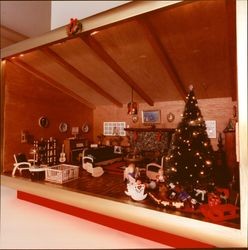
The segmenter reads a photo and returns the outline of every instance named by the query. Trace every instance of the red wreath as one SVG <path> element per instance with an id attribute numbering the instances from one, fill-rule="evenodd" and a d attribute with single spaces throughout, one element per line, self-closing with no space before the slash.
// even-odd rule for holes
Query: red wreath
<path id="1" fill-rule="evenodd" d="M 66 29 L 68 37 L 69 36 L 70 36 L 74 35 L 80 31 L 82 31 L 82 24 L 76 19 L 78 18 L 71 18 L 70 21 L 69 25 L 67 25 Z"/>

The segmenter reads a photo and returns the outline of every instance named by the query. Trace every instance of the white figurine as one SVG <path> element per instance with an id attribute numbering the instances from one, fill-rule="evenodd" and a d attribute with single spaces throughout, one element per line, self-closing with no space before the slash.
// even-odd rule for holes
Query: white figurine
<path id="1" fill-rule="evenodd" d="M 139 180 L 136 181 L 137 175 L 138 177 L 138 173 L 139 172 L 135 171 L 135 165 L 132 163 L 130 163 L 126 169 L 124 171 L 124 180 L 127 180 L 127 189 L 125 192 L 126 195 L 131 196 L 131 198 L 137 201 L 144 200 L 147 196 L 147 194 L 144 194 L 145 190 L 145 184 L 141 184 L 143 183 Z"/>
<path id="2" fill-rule="evenodd" d="M 127 183 L 127 191 L 125 191 L 125 194 L 129 196 L 131 196 L 132 199 L 138 201 L 144 200 L 147 196 L 147 194 L 144 194 L 145 190 L 145 184 L 142 184 L 140 180 L 138 180 L 134 182 Z"/>

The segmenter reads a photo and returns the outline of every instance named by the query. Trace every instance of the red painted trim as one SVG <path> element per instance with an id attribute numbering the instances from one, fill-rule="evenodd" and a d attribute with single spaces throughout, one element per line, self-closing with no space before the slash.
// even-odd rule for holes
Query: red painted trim
<path id="1" fill-rule="evenodd" d="M 180 236 L 165 232 L 164 232 L 144 226 L 122 220 L 80 208 L 56 201 L 20 191 L 17 191 L 17 198 L 47 207 L 52 209 L 85 219 L 106 226 L 131 234 L 141 237 L 164 244 L 177 248 L 214 248 L 214 246 L 204 243 L 185 238 Z"/>

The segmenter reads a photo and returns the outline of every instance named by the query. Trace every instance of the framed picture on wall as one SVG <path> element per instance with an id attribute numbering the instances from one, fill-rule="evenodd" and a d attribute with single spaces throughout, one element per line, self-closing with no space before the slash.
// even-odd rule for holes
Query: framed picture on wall
<path id="1" fill-rule="evenodd" d="M 142 123 L 145 124 L 149 125 L 154 124 L 159 124 L 161 121 L 161 114 L 160 110 L 143 110 L 142 113 Z"/>

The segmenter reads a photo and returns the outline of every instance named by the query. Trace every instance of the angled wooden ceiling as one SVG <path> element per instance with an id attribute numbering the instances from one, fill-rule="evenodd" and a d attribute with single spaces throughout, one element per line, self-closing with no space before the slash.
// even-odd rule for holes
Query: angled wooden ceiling
<path id="1" fill-rule="evenodd" d="M 151 106 L 156 102 L 176 100 L 183 100 L 187 93 L 189 84 L 193 84 L 198 99 L 224 97 L 232 97 L 235 101 L 237 97 L 236 60 L 235 0 L 224 0 L 210 1 L 194 1 L 168 7 L 130 18 L 99 29 L 81 33 L 74 37 L 52 45 L 42 47 L 27 53 L 22 57 L 9 60 L 19 66 L 79 100 L 92 108 L 98 105 L 116 105 L 120 107 L 130 101 L 132 88 L 134 91 L 134 100 L 138 102 L 144 102 Z"/>

